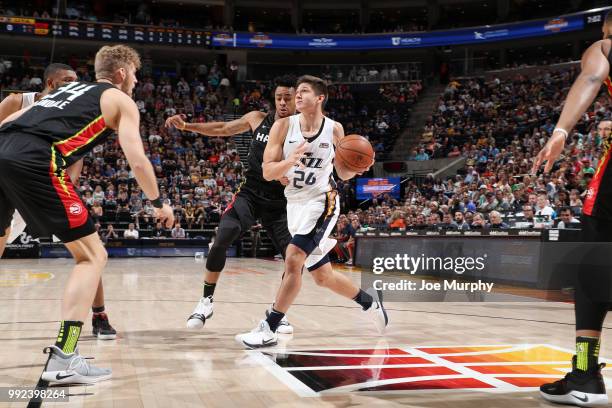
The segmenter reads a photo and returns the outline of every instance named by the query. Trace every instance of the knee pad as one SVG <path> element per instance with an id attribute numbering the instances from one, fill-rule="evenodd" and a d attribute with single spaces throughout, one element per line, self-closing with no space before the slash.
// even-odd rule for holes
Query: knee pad
<path id="1" fill-rule="evenodd" d="M 206 266 L 207 270 L 214 272 L 220 272 L 224 268 L 226 260 L 226 252 L 228 247 L 240 236 L 241 230 L 239 222 L 228 221 L 226 222 L 222 222 L 218 229 L 216 237 L 207 257 Z"/>

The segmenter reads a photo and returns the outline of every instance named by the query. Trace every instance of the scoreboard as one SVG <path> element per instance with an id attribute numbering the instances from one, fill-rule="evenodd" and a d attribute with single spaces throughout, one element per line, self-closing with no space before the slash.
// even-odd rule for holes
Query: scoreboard
<path id="1" fill-rule="evenodd" d="M 111 42 L 132 42 L 150 44 L 198 46 L 210 46 L 210 32 L 190 29 L 150 26 L 127 25 L 81 21 L 51 20 L 15 17 L 6 17 L 0 16 L 0 33 L 18 34 L 41 37 L 51 37 L 55 36 L 65 38 L 106 41 Z"/>
<path id="2" fill-rule="evenodd" d="M 331 50 L 355 50 L 398 49 L 432 47 L 498 42 L 547 36 L 588 29 L 596 25 L 601 26 L 607 13 L 612 9 L 612 5 L 557 17 L 486 26 L 424 32 L 405 33 L 349 35 L 305 35 L 266 33 L 228 32 L 213 32 L 195 29 L 110 23 L 0 16 L 0 34 L 7 34 L 47 37 L 55 37 L 116 42 L 124 42 L 165 45 L 178 45 L 200 47 L 306 50 L 320 51 Z"/>

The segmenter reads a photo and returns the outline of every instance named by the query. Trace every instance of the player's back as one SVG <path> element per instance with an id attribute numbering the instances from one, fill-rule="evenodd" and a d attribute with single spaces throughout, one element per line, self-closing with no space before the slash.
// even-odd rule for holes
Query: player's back
<path id="1" fill-rule="evenodd" d="M 308 148 L 305 153 L 305 157 L 302 161 L 304 168 L 296 166 L 290 170 L 287 176 L 290 180 L 290 184 L 284 188 L 287 200 L 297 201 L 314 198 L 335 188 L 335 183 L 333 179 L 333 160 L 335 156 L 333 140 L 334 121 L 325 116 L 318 133 L 312 137 L 306 138 L 302 135 L 299 120 L 301 115 L 294 115 L 289 118 L 289 126 L 283 149 L 284 158 L 288 157 L 298 145 L 304 141 L 308 141 Z"/>
<path id="2" fill-rule="evenodd" d="M 0 134 L 5 135 L 11 134 L 30 135 L 47 142 L 54 151 L 65 158 L 68 164 L 77 160 L 114 132 L 107 127 L 101 113 L 100 98 L 103 92 L 113 87 L 113 85 L 106 83 L 72 82 L 43 97 L 28 110 L 15 120 L 7 123 L 0 128 Z"/>

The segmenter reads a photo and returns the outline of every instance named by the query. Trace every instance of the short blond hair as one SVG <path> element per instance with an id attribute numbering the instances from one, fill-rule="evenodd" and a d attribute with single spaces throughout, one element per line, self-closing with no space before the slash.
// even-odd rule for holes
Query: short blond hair
<path id="1" fill-rule="evenodd" d="M 115 45 L 113 46 L 104 46 L 96 53 L 94 66 L 95 68 L 96 79 L 107 78 L 111 77 L 118 68 L 127 68 L 131 62 L 135 67 L 137 71 L 141 66 L 140 56 L 137 51 L 130 47 L 125 45 Z"/>

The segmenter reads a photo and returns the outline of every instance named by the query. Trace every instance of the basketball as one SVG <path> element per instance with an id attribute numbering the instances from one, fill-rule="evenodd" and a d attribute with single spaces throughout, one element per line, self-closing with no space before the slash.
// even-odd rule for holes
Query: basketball
<path id="1" fill-rule="evenodd" d="M 366 138 L 360 135 L 352 134 L 353 135 L 348 135 L 341 139 L 336 148 L 336 161 L 339 166 L 355 172 L 362 172 L 367 170 L 373 163 L 375 159 L 375 154 L 371 144 Z"/>

